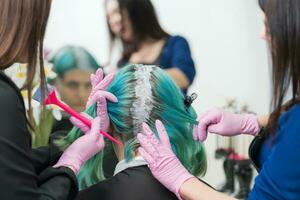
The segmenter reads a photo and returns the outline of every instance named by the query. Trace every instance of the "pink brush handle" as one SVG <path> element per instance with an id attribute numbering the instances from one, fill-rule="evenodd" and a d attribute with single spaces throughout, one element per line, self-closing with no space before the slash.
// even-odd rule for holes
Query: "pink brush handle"
<path id="1" fill-rule="evenodd" d="M 66 112 L 72 116 L 76 118 L 81 121 L 88 126 L 91 127 L 91 121 L 83 116 L 74 111 L 73 109 L 59 101 L 56 101 L 55 104 L 56 105 L 63 109 Z M 101 134 L 117 144 L 122 144 L 121 142 L 117 140 L 107 133 L 101 130 L 100 131 Z"/>

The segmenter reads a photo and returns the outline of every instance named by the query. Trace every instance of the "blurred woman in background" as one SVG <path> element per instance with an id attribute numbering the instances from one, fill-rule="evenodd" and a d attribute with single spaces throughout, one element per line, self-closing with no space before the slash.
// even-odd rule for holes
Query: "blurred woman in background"
<path id="1" fill-rule="evenodd" d="M 191 54 L 189 45 L 186 39 L 180 36 L 171 36 L 162 28 L 158 20 L 153 6 L 150 0 L 106 0 L 105 4 L 107 20 L 111 41 L 111 54 L 118 44 L 118 40 L 121 45 L 121 58 L 118 58 L 118 69 L 129 63 L 151 64 L 158 65 L 163 69 L 167 71 L 176 82 L 181 89 L 185 92 L 192 83 L 195 76 L 195 66 Z"/>

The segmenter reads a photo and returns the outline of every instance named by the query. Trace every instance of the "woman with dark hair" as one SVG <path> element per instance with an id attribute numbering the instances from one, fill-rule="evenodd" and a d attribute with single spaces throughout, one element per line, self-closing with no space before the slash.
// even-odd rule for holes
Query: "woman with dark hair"
<path id="1" fill-rule="evenodd" d="M 150 0 L 106 0 L 105 6 L 106 8 L 107 21 L 111 39 L 111 52 L 120 40 L 122 49 L 121 58 L 119 58 L 118 67 L 119 69 L 129 63 L 138 64 L 151 64 L 158 65 L 168 73 L 169 73 L 183 91 L 186 91 L 193 81 L 195 76 L 195 66 L 191 54 L 189 45 L 186 39 L 180 36 L 170 36 L 167 32 L 163 30 L 158 20 L 153 6 Z"/>
<path id="2" fill-rule="evenodd" d="M 294 199 L 300 199 L 300 125 L 299 121 L 300 117 L 300 105 L 299 101 L 300 89 L 300 0 L 259 0 L 259 3 L 265 15 L 265 29 L 262 38 L 266 40 L 271 51 L 272 56 L 273 102 L 272 100 L 273 111 L 269 117 L 258 117 L 251 114 L 243 115 L 226 112 L 221 109 L 212 109 L 200 117 L 199 124 L 194 131 L 194 139 L 204 141 L 208 132 L 224 136 L 232 136 L 242 134 L 246 134 L 256 136 L 250 148 L 250 156 L 259 173 L 255 180 L 254 188 L 250 191 L 248 199 L 252 200 L 257 199 L 271 200 Z M 148 162 L 149 167 L 156 178 L 169 189 L 177 194 L 179 193 L 183 199 L 199 200 L 206 199 L 233 199 L 213 190 L 202 183 L 195 178 L 185 178 L 189 173 L 187 170 L 178 175 L 178 168 L 185 169 L 165 142 L 168 138 L 163 127 L 159 127 L 159 131 L 166 138 L 160 142 L 154 139 L 152 131 L 146 131 L 146 136 L 141 133 L 138 137 L 142 147 L 139 151 Z M 283 103 L 290 85 L 292 90 L 292 99 L 287 103 Z M 161 145 L 166 149 L 163 152 Z"/>
<path id="3" fill-rule="evenodd" d="M 0 177 L 1 199 L 8 199 L 12 200 L 19 199 L 26 200 L 73 199 L 77 193 L 77 182 L 75 176 L 86 161 L 104 147 L 103 137 L 98 133 L 100 129 L 99 124 L 99 116 L 92 122 L 92 128 L 85 131 L 85 133 L 89 133 L 77 139 L 62 155 L 52 143 L 47 147 L 31 150 L 31 137 L 28 127 L 32 127 L 31 124 L 32 117 L 31 106 L 29 102 L 29 115 L 27 119 L 24 103 L 18 87 L 2 71 L 10 67 L 15 63 L 28 63 L 27 72 L 27 80 L 24 87 L 28 90 L 28 98 L 30 103 L 31 98 L 31 88 L 37 65 L 39 66 L 41 84 L 45 85 L 45 79 L 42 56 L 43 42 L 47 21 L 51 5 L 51 0 L 0 0 L 0 70 L 0 167 Z"/>

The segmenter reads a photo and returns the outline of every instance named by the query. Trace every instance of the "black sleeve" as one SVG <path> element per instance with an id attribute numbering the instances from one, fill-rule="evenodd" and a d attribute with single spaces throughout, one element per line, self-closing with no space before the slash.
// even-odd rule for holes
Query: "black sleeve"
<path id="1" fill-rule="evenodd" d="M 1 179 L 0 184 L 1 194 L 1 199 L 16 200 L 20 199 L 25 200 L 63 200 L 75 198 L 77 191 L 76 181 L 75 176 L 72 171 L 66 168 L 61 168 L 57 169 L 49 167 L 44 170 L 39 174 L 35 171 L 34 163 L 31 157 L 30 139 L 27 127 L 25 113 L 22 100 L 18 96 L 15 90 L 6 83 L 0 80 L 0 175 Z"/>
<path id="2" fill-rule="evenodd" d="M 62 151 L 55 145 L 54 141 L 60 137 L 62 137 L 65 135 L 65 131 L 59 131 L 52 134 L 51 135 L 48 146 L 44 147 L 41 147 L 33 149 L 30 150 L 30 156 L 32 160 L 36 173 L 39 174 L 45 169 L 50 166 L 52 166 L 56 164 L 62 153 Z"/>

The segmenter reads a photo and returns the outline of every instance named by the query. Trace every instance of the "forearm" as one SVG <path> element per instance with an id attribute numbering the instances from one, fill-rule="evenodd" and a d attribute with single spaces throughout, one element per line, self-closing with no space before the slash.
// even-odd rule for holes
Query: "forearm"
<path id="1" fill-rule="evenodd" d="M 185 74 L 179 69 L 175 67 L 172 68 L 164 70 L 174 79 L 178 86 L 182 89 L 184 89 L 188 88 L 189 85 L 189 81 Z"/>
<path id="2" fill-rule="evenodd" d="M 264 127 L 268 124 L 269 116 L 270 115 L 260 115 L 262 116 L 257 116 L 257 121 L 260 127 Z"/>
<path id="3" fill-rule="evenodd" d="M 180 191 L 180 196 L 185 200 L 235 200 L 234 198 L 227 196 L 221 193 L 214 190 L 205 184 L 200 181 L 196 178 L 193 178 L 188 180 L 181 186 Z"/>

